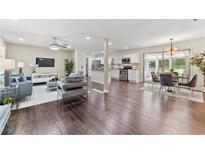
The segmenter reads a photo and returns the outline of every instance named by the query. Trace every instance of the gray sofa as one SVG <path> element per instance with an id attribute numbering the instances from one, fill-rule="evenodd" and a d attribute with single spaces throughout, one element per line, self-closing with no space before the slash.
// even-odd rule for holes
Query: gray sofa
<path id="1" fill-rule="evenodd" d="M 11 105 L 0 105 L 0 133 L 1 135 L 6 125 L 11 113 Z"/>
<path id="2" fill-rule="evenodd" d="M 11 81 L 10 86 L 12 87 L 16 87 L 15 94 L 16 97 L 18 98 L 27 97 L 32 95 L 33 87 L 33 85 L 30 77 L 23 76 L 25 75 L 23 74 L 16 74 L 11 76 Z"/>
<path id="3" fill-rule="evenodd" d="M 63 80 L 65 81 L 58 81 L 57 84 L 58 84 L 57 97 L 58 101 L 60 99 L 69 99 L 74 97 L 78 97 L 80 96 L 84 98 L 85 98 L 86 101 L 88 92 L 87 87 L 87 82 L 88 81 L 84 80 L 84 76 L 81 76 L 77 75 L 75 76 L 67 77 Z"/>

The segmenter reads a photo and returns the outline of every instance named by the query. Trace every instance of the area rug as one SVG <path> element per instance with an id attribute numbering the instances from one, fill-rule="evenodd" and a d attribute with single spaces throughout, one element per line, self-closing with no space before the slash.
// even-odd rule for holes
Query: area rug
<path id="1" fill-rule="evenodd" d="M 53 101 L 57 100 L 57 91 L 55 90 L 51 90 L 47 89 L 47 86 L 45 85 L 36 85 L 34 86 L 33 87 L 33 91 L 31 97 L 30 95 L 30 99 L 29 97 L 23 98 L 20 100 L 19 99 L 20 104 L 18 108 L 19 109 L 28 107 L 37 105 L 50 102 L 55 102 Z M 16 105 L 15 103 L 12 109 L 16 109 Z"/>
<path id="2" fill-rule="evenodd" d="M 160 88 L 158 84 L 156 87 L 152 87 L 152 85 L 151 84 L 147 84 L 143 87 L 139 89 L 142 90 L 143 90 L 155 93 L 161 95 L 159 94 L 164 95 L 171 96 L 173 97 L 185 99 L 199 103 L 203 103 L 203 96 L 201 92 L 194 92 L 193 96 L 190 91 L 191 90 L 181 88 L 180 92 L 179 93 L 177 87 L 176 89 L 176 93 L 172 93 L 165 91 L 163 91 L 159 92 L 159 88 Z"/>

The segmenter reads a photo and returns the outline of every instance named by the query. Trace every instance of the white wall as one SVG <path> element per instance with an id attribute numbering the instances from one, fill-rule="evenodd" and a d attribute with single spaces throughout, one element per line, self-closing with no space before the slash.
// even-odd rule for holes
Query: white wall
<path id="1" fill-rule="evenodd" d="M 0 37 L 0 58 L 5 58 L 6 42 L 5 44 L 5 42 L 1 36 Z"/>
<path id="2" fill-rule="evenodd" d="M 188 41 L 184 42 L 174 43 L 173 46 L 178 49 L 180 50 L 189 49 L 191 50 L 191 56 L 192 56 L 197 53 L 204 52 L 205 50 L 205 39 L 198 39 L 196 40 Z M 118 51 L 113 53 L 113 55 L 122 55 L 132 53 L 142 53 L 140 54 L 151 52 L 157 52 L 164 51 L 171 46 L 169 45 L 171 44 L 165 44 L 167 45 L 162 45 L 150 47 L 141 48 L 137 49 L 134 49 L 126 51 Z M 191 69 L 191 78 L 194 74 L 198 74 L 197 89 L 201 90 L 201 89 L 203 85 L 203 76 L 199 69 L 194 66 L 192 66 Z M 143 76 L 143 65 L 141 65 L 141 76 L 140 78 L 142 82 Z M 143 55 L 142 57 L 141 55 L 142 59 L 141 62 L 143 59 Z"/>
<path id="3" fill-rule="evenodd" d="M 53 51 L 47 48 L 41 47 L 32 46 L 28 45 L 22 45 L 10 43 L 7 43 L 6 58 L 11 58 L 16 60 L 16 62 L 24 62 L 24 65 L 23 72 L 27 74 L 31 74 L 32 72 L 31 67 L 30 69 L 29 64 L 35 64 L 36 62 L 36 57 L 50 58 L 54 58 L 55 60 L 55 67 L 45 67 L 47 68 L 40 67 L 36 69 L 37 71 L 35 72 L 40 73 L 60 73 L 61 75 L 65 75 L 64 66 L 64 59 L 69 58 L 67 59 L 71 59 L 71 57 L 74 61 L 74 51 L 58 50 L 60 51 Z M 12 72 L 18 72 L 18 68 L 17 68 Z"/>
<path id="4" fill-rule="evenodd" d="M 6 46 L 6 43 L 2 37 L 0 35 L 0 45 Z"/>
<path id="5" fill-rule="evenodd" d="M 3 37 L 2 39 L 0 35 L 0 59 L 4 59 L 5 58 L 5 54 L 6 46 L 5 47 L 6 44 L 4 40 L 3 41 Z M 3 87 L 4 85 L 4 71 L 1 67 L 0 69 L 0 87 Z"/>
<path id="6" fill-rule="evenodd" d="M 84 75 L 86 74 L 86 59 L 87 53 L 85 52 L 81 52 L 76 49 L 75 52 L 75 71 L 77 74 L 77 71 L 83 71 Z"/>

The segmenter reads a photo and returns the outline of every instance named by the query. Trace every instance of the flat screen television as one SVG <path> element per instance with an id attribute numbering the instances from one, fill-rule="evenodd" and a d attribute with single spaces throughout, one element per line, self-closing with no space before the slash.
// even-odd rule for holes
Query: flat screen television
<path id="1" fill-rule="evenodd" d="M 38 67 L 54 67 L 55 63 L 55 59 L 49 58 L 38 58 L 40 57 L 36 58 L 36 65 L 38 65 Z"/>

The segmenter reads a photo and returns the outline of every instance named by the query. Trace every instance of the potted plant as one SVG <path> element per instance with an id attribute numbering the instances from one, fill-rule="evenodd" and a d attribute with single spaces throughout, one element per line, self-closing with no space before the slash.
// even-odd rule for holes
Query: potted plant
<path id="1" fill-rule="evenodd" d="M 11 107 L 11 105 L 14 101 L 13 98 L 9 97 L 5 98 L 1 101 L 3 102 L 0 102 L 0 105 L 7 106 Z"/>
<path id="2" fill-rule="evenodd" d="M 6 98 L 4 98 L 2 103 L 4 104 L 2 105 L 7 105 L 12 104 L 14 100 L 12 99 L 14 98 L 8 97 Z"/>
<path id="3" fill-rule="evenodd" d="M 72 73 L 74 65 L 74 63 L 72 59 L 70 59 L 72 60 L 66 59 L 64 60 L 65 64 L 65 70 L 68 76 Z"/>
<path id="4" fill-rule="evenodd" d="M 202 73 L 204 77 L 204 83 L 202 91 L 203 93 L 203 99 L 205 103 L 205 51 L 202 53 L 201 53 L 194 55 L 191 59 L 191 64 L 197 66 Z"/>

